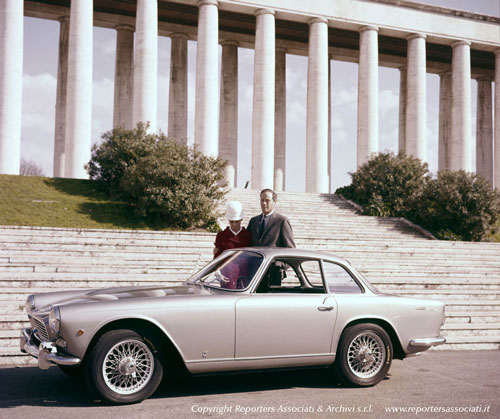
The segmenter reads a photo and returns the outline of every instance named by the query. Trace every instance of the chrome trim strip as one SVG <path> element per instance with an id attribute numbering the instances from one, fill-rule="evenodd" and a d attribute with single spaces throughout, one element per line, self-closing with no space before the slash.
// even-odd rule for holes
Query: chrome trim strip
<path id="1" fill-rule="evenodd" d="M 208 359 L 198 359 L 187 361 L 186 360 L 186 364 L 207 363 L 216 362 L 251 361 L 272 360 L 289 359 L 304 358 L 327 357 L 333 357 L 336 353 L 323 353 L 321 354 L 312 354 L 290 355 L 276 355 L 253 357 L 224 358 Z"/>
<path id="2" fill-rule="evenodd" d="M 410 346 L 419 347 L 426 347 L 440 345 L 446 343 L 446 339 L 443 337 L 437 337 L 433 338 L 425 338 L 413 339 L 409 342 Z"/>

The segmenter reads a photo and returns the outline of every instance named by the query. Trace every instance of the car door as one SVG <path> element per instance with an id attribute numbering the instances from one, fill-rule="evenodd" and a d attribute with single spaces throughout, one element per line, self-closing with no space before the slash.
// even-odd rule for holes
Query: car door
<path id="1" fill-rule="evenodd" d="M 288 265 L 286 281 L 280 286 L 274 286 L 266 292 L 256 292 L 249 298 L 236 301 L 236 329 L 235 356 L 236 360 L 262 359 L 271 358 L 280 359 L 299 357 L 306 357 L 314 364 L 313 358 L 331 355 L 331 341 L 336 319 L 336 303 L 334 298 L 326 293 L 321 278 L 321 271 L 319 261 L 308 261 L 308 267 L 311 271 L 310 277 L 318 274 L 322 285 L 312 289 L 308 281 L 308 289 L 303 285 L 305 271 L 301 268 L 305 265 L 305 261 L 295 264 L 295 270 Z"/>

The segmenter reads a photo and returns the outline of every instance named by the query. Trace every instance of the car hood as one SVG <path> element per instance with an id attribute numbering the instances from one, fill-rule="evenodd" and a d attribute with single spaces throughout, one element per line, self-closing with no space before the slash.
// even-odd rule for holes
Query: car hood
<path id="1" fill-rule="evenodd" d="M 195 295 L 195 294 L 208 293 L 208 291 L 196 286 L 177 286 L 173 287 L 159 286 L 128 286 L 124 287 L 117 287 L 92 290 L 78 290 L 58 292 L 44 293 L 35 295 L 35 306 L 38 311 L 42 311 L 49 308 L 54 305 L 64 305 L 72 303 L 84 303 L 113 301 L 131 299 L 141 299 L 158 298 L 172 296 Z"/>

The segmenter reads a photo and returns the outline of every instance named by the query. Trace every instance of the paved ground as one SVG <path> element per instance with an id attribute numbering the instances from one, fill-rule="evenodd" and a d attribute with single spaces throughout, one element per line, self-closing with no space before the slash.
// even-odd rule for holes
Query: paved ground
<path id="1" fill-rule="evenodd" d="M 93 400 L 83 384 L 67 377 L 55 367 L 43 372 L 36 367 L 0 368 L 0 419 L 35 417 L 39 419 L 48 418 L 94 419 L 127 418 L 268 418 L 372 418 L 500 418 L 500 351 L 434 351 L 402 361 L 394 361 L 388 378 L 372 388 L 346 388 L 341 386 L 324 370 L 219 376 L 193 378 L 177 384 L 165 382 L 153 397 L 139 404 L 130 406 L 107 406 Z M 391 409 L 408 409 L 407 413 L 390 411 Z"/>

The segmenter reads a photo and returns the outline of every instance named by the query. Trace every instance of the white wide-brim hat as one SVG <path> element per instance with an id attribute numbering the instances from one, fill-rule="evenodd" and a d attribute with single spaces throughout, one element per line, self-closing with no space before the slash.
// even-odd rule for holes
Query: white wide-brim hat
<path id="1" fill-rule="evenodd" d="M 232 221 L 238 221 L 243 219 L 244 217 L 243 209 L 242 204 L 238 201 L 229 201 L 227 206 L 226 215 L 227 220 Z"/>

